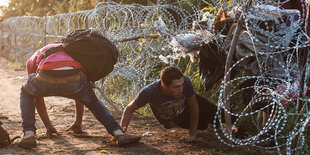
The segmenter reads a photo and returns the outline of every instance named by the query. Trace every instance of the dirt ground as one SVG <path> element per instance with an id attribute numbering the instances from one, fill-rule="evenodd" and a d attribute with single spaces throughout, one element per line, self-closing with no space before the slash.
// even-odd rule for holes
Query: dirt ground
<path id="1" fill-rule="evenodd" d="M 44 125 L 36 113 L 36 123 L 38 138 L 38 144 L 36 148 L 28 150 L 20 148 L 15 145 L 12 145 L 6 148 L 0 149 L 0 154 L 92 154 L 180 154 L 268 154 L 268 152 L 252 147 L 245 147 L 231 148 L 221 143 L 210 129 L 198 132 L 198 138 L 195 142 L 189 143 L 184 142 L 178 139 L 188 131 L 176 128 L 168 130 L 164 129 L 154 118 L 134 118 L 130 125 L 129 133 L 140 135 L 145 135 L 139 143 L 130 145 L 125 147 L 118 147 L 111 143 L 112 138 L 105 129 L 93 116 L 90 111 L 86 110 L 83 119 L 83 128 L 86 134 L 77 135 L 69 132 L 65 132 L 65 129 L 69 127 L 74 120 L 74 103 L 68 99 L 60 97 L 47 97 L 46 102 L 48 112 L 53 124 L 61 135 L 47 138 L 41 135 L 45 133 Z M 19 105 L 19 93 L 21 85 L 26 81 L 27 75 L 25 69 L 16 67 L 0 56 L 0 120 L 5 124 L 1 125 L 9 132 L 11 138 L 22 135 L 21 119 Z M 120 117 L 113 114 L 118 122 Z"/>

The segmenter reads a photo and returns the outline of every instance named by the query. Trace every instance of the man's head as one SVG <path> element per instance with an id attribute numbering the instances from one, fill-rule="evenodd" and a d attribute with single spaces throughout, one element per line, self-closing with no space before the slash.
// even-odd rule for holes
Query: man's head
<path id="1" fill-rule="evenodd" d="M 168 66 L 170 67 L 165 67 L 161 72 L 160 78 L 161 80 L 161 84 L 165 92 L 166 93 L 171 96 L 176 98 L 181 97 L 181 96 L 183 92 L 183 86 L 184 80 L 182 71 L 178 68 L 174 66 Z"/>

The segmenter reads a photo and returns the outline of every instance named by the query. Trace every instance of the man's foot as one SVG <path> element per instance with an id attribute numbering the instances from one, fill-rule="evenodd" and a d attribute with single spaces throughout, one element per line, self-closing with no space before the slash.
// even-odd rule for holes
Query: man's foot
<path id="1" fill-rule="evenodd" d="M 136 136 L 128 134 L 121 134 L 123 135 L 118 135 L 114 137 L 114 139 L 117 143 L 118 146 L 123 146 L 137 142 L 140 140 L 141 140 L 141 136 Z"/>
<path id="2" fill-rule="evenodd" d="M 33 131 L 26 131 L 23 137 L 17 144 L 17 146 L 24 148 L 28 148 L 27 149 L 31 148 L 36 147 L 37 142 L 35 136 L 35 135 Z"/>

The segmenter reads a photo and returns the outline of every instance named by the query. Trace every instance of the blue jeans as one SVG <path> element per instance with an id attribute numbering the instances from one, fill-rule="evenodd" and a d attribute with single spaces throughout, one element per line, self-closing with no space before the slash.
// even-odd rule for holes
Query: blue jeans
<path id="1" fill-rule="evenodd" d="M 114 130 L 122 129 L 120 127 L 103 103 L 97 98 L 92 88 L 92 85 L 84 74 L 81 79 L 73 83 L 67 84 L 54 84 L 38 80 L 36 74 L 30 74 L 26 83 L 22 86 L 20 96 L 20 105 L 22 118 L 23 122 L 22 123 L 23 131 L 36 131 L 35 122 L 35 97 L 60 96 L 70 98 L 79 101 L 85 105 L 93 114 L 99 122 L 104 125 L 109 134 L 113 135 Z M 53 78 L 53 77 L 40 73 L 42 75 L 49 78 Z"/>

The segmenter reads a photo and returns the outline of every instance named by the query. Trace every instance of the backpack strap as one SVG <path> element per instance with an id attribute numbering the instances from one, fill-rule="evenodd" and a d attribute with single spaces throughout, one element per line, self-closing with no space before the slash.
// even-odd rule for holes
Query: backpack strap
<path id="1" fill-rule="evenodd" d="M 43 59 L 47 57 L 52 54 L 62 50 L 64 50 L 64 49 L 63 45 L 58 45 L 60 46 L 52 47 L 50 48 L 45 51 L 43 56 L 42 57 Z"/>

